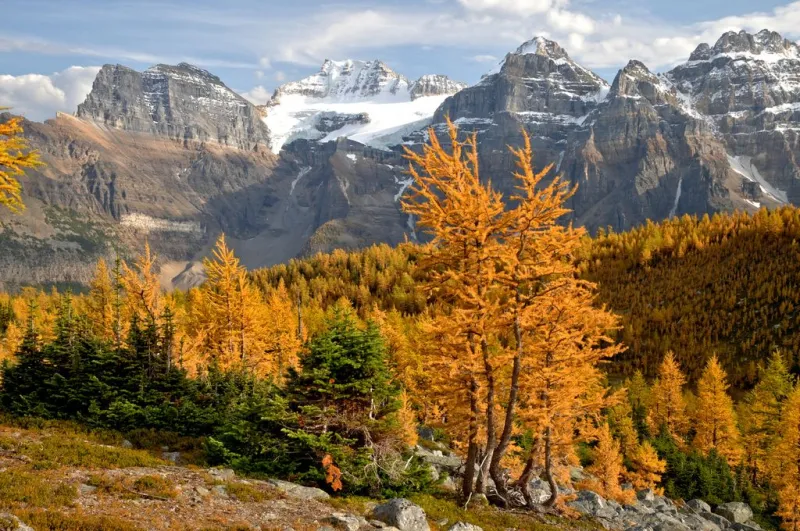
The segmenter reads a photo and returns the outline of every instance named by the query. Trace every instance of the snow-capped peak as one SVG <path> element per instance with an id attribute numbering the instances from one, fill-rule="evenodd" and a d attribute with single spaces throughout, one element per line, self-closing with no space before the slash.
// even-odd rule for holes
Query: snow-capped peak
<path id="1" fill-rule="evenodd" d="M 525 55 L 532 54 L 545 56 L 555 60 L 562 59 L 570 60 L 566 51 L 557 43 L 540 36 L 538 36 L 520 45 L 514 53 L 518 55 Z"/>
<path id="2" fill-rule="evenodd" d="M 400 142 L 400 135 L 411 132 L 409 128 L 426 125 L 441 102 L 449 95 L 467 86 L 442 75 L 426 75 L 412 82 L 379 60 L 361 61 L 348 59 L 343 61 L 326 60 L 318 72 L 299 81 L 287 83 L 277 89 L 267 106 L 265 121 L 271 132 L 273 151 L 277 153 L 285 143 L 301 138 L 329 141 L 344 136 L 360 142 L 381 147 Z"/>
<path id="3" fill-rule="evenodd" d="M 283 85 L 276 90 L 271 101 L 273 105 L 279 103 L 286 95 L 296 95 L 317 99 L 324 99 L 331 102 L 341 102 L 378 99 L 393 100 L 403 97 L 409 90 L 409 81 L 403 76 L 395 72 L 381 61 L 358 61 L 349 59 L 342 61 L 325 60 L 319 72 L 301 80 Z"/>
<path id="4" fill-rule="evenodd" d="M 797 44 L 784 38 L 779 33 L 764 29 L 756 34 L 751 34 L 743 30 L 738 32 L 730 31 L 722 35 L 712 47 L 705 43 L 699 45 L 690 56 L 690 62 L 712 60 L 719 57 L 742 58 L 752 58 L 768 62 L 775 62 L 785 58 L 794 59 L 800 58 L 800 49 Z"/>

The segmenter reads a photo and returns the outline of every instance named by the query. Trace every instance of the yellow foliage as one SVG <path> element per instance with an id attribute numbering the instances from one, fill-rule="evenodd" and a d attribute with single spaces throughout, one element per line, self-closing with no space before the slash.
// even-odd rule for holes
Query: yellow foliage
<path id="1" fill-rule="evenodd" d="M 21 194 L 22 188 L 16 177 L 23 174 L 25 169 L 37 167 L 41 165 L 38 152 L 29 150 L 27 141 L 23 136 L 22 119 L 18 117 L 12 117 L 4 123 L 0 123 L 0 206 L 8 208 L 13 212 L 19 212 L 24 210 Z M 0 106 L 0 111 L 6 109 Z"/>
<path id="2" fill-rule="evenodd" d="M 603 423 L 597 433 L 597 445 L 593 452 L 594 461 L 586 470 L 596 478 L 584 482 L 584 487 L 594 491 L 603 496 L 621 503 L 632 503 L 636 493 L 632 490 L 622 490 L 620 483 L 620 479 L 625 472 L 619 443 L 613 438 L 608 423 Z"/>
<path id="3" fill-rule="evenodd" d="M 703 452 L 707 452 L 714 449 L 728 461 L 731 466 L 738 464 L 742 454 L 740 436 L 733 407 L 733 401 L 728 394 L 728 386 L 725 372 L 714 355 L 709 361 L 698 383 L 698 402 L 693 424 L 695 429 L 694 446 Z"/>
<path id="4" fill-rule="evenodd" d="M 683 393 L 683 386 L 687 381 L 672 352 L 667 352 L 658 371 L 658 379 L 654 382 L 650 394 L 650 416 L 648 420 L 652 431 L 656 434 L 664 425 L 670 434 L 680 441 L 682 437 L 688 430 L 688 419 L 686 413 L 686 405 Z"/>

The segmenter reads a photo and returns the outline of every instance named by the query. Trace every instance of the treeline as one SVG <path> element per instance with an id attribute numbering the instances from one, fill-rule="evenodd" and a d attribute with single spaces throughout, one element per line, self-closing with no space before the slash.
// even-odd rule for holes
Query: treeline
<path id="1" fill-rule="evenodd" d="M 713 503 L 743 498 L 765 514 L 778 513 L 790 524 L 799 499 L 800 477 L 778 473 L 796 458 L 785 430 L 797 417 L 793 372 L 797 367 L 796 286 L 798 211 L 792 208 L 698 219 L 688 217 L 645 226 L 625 234 L 601 233 L 596 239 L 558 222 L 573 191 L 564 182 L 533 171 L 530 143 L 511 151 L 517 163 L 518 192 L 507 201 L 479 176 L 474 136 L 462 141 L 453 126 L 447 148 L 434 136 L 421 153 L 408 153 L 415 182 L 402 205 L 433 238 L 428 245 L 376 246 L 360 252 L 337 251 L 247 274 L 222 237 L 205 265 L 208 280 L 199 288 L 165 293 L 158 287 L 157 260 L 148 249 L 133 264 L 100 262 L 88 293 L 77 295 L 28 289 L 17 295 L 0 294 L 0 354 L 5 358 L 0 403 L 12 414 L 70 419 L 122 431 L 151 427 L 204 438 L 208 460 L 256 474 L 276 475 L 351 493 L 389 494 L 432 487 L 427 470 L 411 456 L 418 424 L 439 428 L 466 463 L 460 492 L 465 501 L 486 494 L 497 505 L 533 504 L 529 479 L 539 475 L 551 484 L 550 504 L 561 504 L 556 484 L 571 483 L 570 468 L 581 461 L 593 475 L 585 486 L 623 502 L 633 495 L 621 486 L 662 489 L 674 497 L 702 497 Z M 736 383 L 738 404 L 732 399 L 727 381 Z"/>

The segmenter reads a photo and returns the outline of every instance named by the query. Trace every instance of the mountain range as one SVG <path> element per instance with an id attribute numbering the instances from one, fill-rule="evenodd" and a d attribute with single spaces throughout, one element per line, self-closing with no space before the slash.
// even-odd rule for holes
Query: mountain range
<path id="1" fill-rule="evenodd" d="M 531 134 L 537 169 L 553 163 L 554 172 L 578 186 L 569 220 L 592 231 L 606 227 L 621 231 L 651 219 L 800 203 L 800 145 L 800 48 L 767 29 L 758 33 L 728 32 L 713 45 L 700 44 L 686 62 L 660 74 L 632 59 L 610 83 L 579 64 L 558 44 L 540 37 L 521 44 L 472 87 L 435 74 L 411 81 L 379 61 L 326 61 L 316 75 L 280 86 L 265 105 L 254 105 L 224 85 L 216 75 L 187 64 L 157 65 L 141 73 L 117 64 L 102 67 L 89 94 L 74 115 L 62 114 L 43 123 L 25 122 L 26 135 L 47 164 L 22 178 L 27 211 L 21 215 L 0 212 L 0 282 L 10 287 L 25 283 L 87 283 L 97 257 L 131 256 L 140 250 L 145 237 L 161 258 L 164 287 L 194 285 L 204 277 L 198 263 L 223 231 L 247 267 L 265 266 L 310 253 L 416 238 L 413 221 L 401 212 L 398 201 L 409 185 L 402 148 L 416 149 L 427 139 L 428 127 L 443 132 L 447 116 L 466 132 L 477 132 L 482 175 L 505 193 L 513 192 L 513 161 L 505 146 L 520 143 L 523 129 Z"/>

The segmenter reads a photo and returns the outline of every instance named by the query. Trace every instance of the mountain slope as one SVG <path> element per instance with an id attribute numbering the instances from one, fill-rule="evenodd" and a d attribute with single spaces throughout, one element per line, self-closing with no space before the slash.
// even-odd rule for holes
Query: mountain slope
<path id="1" fill-rule="evenodd" d="M 250 268 L 271 264 L 306 253 L 414 238 L 413 222 L 399 209 L 399 199 L 409 184 L 402 147 L 420 148 L 429 124 L 442 133 L 447 115 L 466 132 L 478 132 L 481 173 L 506 194 L 513 193 L 513 163 L 506 146 L 520 144 L 522 128 L 531 133 L 537 168 L 548 164 L 576 187 L 570 221 L 593 230 L 608 226 L 621 230 L 668 217 L 799 203 L 800 57 L 798 46 L 769 31 L 756 34 L 727 32 L 712 46 L 700 45 L 685 63 L 664 74 L 653 73 L 642 62 L 630 61 L 609 84 L 573 59 L 556 43 L 539 37 L 521 45 L 475 85 L 468 87 L 436 74 L 411 81 L 379 61 L 326 61 L 318 74 L 281 86 L 265 108 L 254 106 L 228 89 L 215 75 L 189 65 L 158 65 L 142 73 L 117 65 L 103 67 L 76 117 L 64 115 L 44 124 L 27 123 L 27 134 L 49 165 L 23 178 L 29 210 L 22 218 L 0 214 L 4 252 L 0 282 L 85 281 L 92 257 L 140 248 L 145 235 L 169 265 L 169 278 L 192 283 L 203 277 L 193 263 L 204 255 L 211 240 L 224 231 Z"/>

